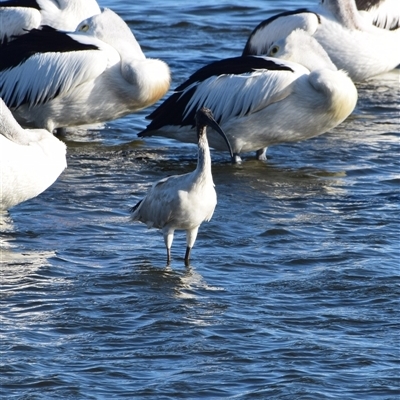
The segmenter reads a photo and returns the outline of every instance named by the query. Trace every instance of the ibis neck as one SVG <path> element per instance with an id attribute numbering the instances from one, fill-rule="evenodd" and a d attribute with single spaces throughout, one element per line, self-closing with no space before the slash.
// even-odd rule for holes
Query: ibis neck
<path id="1" fill-rule="evenodd" d="M 198 148 L 198 159 L 197 170 L 198 170 L 204 173 L 208 173 L 211 174 L 211 160 L 210 151 L 206 134 L 205 133 L 199 135 Z"/>

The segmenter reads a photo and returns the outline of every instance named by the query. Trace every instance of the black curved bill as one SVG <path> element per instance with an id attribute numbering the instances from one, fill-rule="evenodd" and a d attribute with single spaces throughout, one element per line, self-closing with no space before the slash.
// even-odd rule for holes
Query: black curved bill
<path id="1" fill-rule="evenodd" d="M 196 116 L 196 120 L 197 124 L 205 126 L 206 125 L 207 125 L 212 128 L 222 136 L 228 147 L 230 154 L 231 158 L 233 158 L 234 157 L 231 145 L 225 133 L 219 125 L 215 120 L 212 113 L 210 109 L 203 107 L 197 111 Z"/>

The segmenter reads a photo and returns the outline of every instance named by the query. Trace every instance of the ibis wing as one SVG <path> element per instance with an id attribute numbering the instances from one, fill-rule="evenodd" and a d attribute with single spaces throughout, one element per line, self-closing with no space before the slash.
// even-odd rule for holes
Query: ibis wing
<path id="1" fill-rule="evenodd" d="M 174 210 L 179 209 L 180 200 L 179 195 L 180 181 L 184 180 L 185 175 L 178 175 L 165 178 L 153 184 L 146 195 L 138 206 L 133 212 L 133 219 L 146 223 L 149 228 L 153 227 L 162 229 L 167 224 L 174 218 Z"/>

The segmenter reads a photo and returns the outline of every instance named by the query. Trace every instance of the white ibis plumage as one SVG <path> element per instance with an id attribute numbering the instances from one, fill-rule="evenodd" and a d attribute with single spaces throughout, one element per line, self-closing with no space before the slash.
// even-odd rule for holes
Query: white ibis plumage
<path id="1" fill-rule="evenodd" d="M 196 239 L 199 227 L 204 221 L 210 221 L 217 203 L 217 197 L 212 176 L 210 151 L 207 138 L 206 127 L 210 126 L 221 135 L 223 140 L 228 147 L 232 158 L 232 151 L 228 140 L 225 134 L 214 119 L 210 110 L 203 108 L 196 112 L 196 119 L 198 150 L 198 161 L 196 169 L 192 172 L 182 175 L 169 176 L 153 184 L 144 198 L 132 208 L 132 220 L 146 223 L 148 228 L 157 228 L 162 230 L 167 251 L 167 264 L 171 259 L 171 248 L 175 230 L 186 230 L 186 245 L 185 264 L 189 265 L 190 253 Z"/>

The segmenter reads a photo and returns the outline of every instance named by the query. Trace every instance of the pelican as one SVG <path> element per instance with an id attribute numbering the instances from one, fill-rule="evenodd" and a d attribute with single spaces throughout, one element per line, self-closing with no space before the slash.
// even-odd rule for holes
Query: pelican
<path id="1" fill-rule="evenodd" d="M 356 0 L 357 9 L 359 10 L 362 16 L 370 21 L 374 25 L 380 28 L 391 30 L 394 30 L 400 27 L 400 4 L 398 0 Z"/>
<path id="2" fill-rule="evenodd" d="M 0 210 L 4 211 L 20 203 L 37 196 L 53 184 L 66 167 L 66 146 L 51 133 L 45 130 L 24 130 L 17 122 L 1 98 L 0 99 L 0 194 Z"/>
<path id="3" fill-rule="evenodd" d="M 152 105 L 167 92 L 170 84 L 170 74 L 168 66 L 160 60 L 146 58 L 127 24 L 115 13 L 109 9 L 104 9 L 102 13 L 91 17 L 81 22 L 74 33 L 68 33 L 48 28 L 40 30 L 35 29 L 0 47 L 0 95 L 11 110 L 19 123 L 26 128 L 43 128 L 52 132 L 54 129 L 106 122 Z"/>
<path id="4" fill-rule="evenodd" d="M 0 43 L 11 40 L 15 37 L 23 34 L 32 29 L 37 28 L 41 25 L 47 25 L 59 30 L 73 31 L 81 21 L 101 12 L 100 8 L 95 0 L 27 0 L 23 1 L 19 0 L 0 1 Z"/>
<path id="5" fill-rule="evenodd" d="M 167 261 L 168 265 L 171 259 L 171 248 L 175 230 L 185 230 L 187 246 L 185 256 L 185 264 L 189 265 L 191 250 L 195 242 L 199 228 L 202 222 L 211 220 L 217 202 L 217 198 L 212 176 L 210 151 L 207 139 L 206 126 L 210 126 L 219 133 L 227 146 L 233 158 L 233 154 L 228 139 L 213 117 L 211 110 L 202 107 L 196 114 L 197 139 L 198 143 L 198 160 L 197 167 L 193 172 L 182 175 L 169 176 L 153 184 L 144 198 L 132 208 L 132 220 L 146 223 L 148 228 L 157 228 L 162 230 L 167 251 Z"/>
<path id="6" fill-rule="evenodd" d="M 285 39 L 273 43 L 267 54 L 278 58 L 254 56 L 229 58 L 209 64 L 196 72 L 184 83 L 148 117 L 152 122 L 137 136 L 142 137 L 155 135 L 168 137 L 185 142 L 193 142 L 192 121 L 195 111 L 202 106 L 212 109 L 216 119 L 226 133 L 231 144 L 237 162 L 241 162 L 240 153 L 256 151 L 259 159 L 266 160 L 266 148 L 271 145 L 287 142 L 299 141 L 319 135 L 331 129 L 343 121 L 354 109 L 357 99 L 357 89 L 344 71 L 338 71 L 321 46 L 304 30 L 296 30 Z M 211 147 L 220 150 L 224 148 L 224 143 L 216 137 L 209 137 Z"/>
<path id="7" fill-rule="evenodd" d="M 357 8 L 354 0 L 324 0 L 314 9 L 300 9 L 279 14 L 272 17 L 260 23 L 253 31 L 248 39 L 242 55 L 264 55 L 273 42 L 288 35 L 292 31 L 299 28 L 305 30 L 315 38 L 324 48 L 335 65 L 340 69 L 345 70 L 353 81 L 358 82 L 391 70 L 400 64 L 400 28 L 390 30 L 377 27 L 371 23 L 371 18 L 363 18 Z M 378 0 L 370 0 L 368 4 L 377 4 Z M 370 7 L 368 11 L 373 12 L 380 9 Z M 360 6 L 365 5 L 365 0 L 359 0 Z"/>

